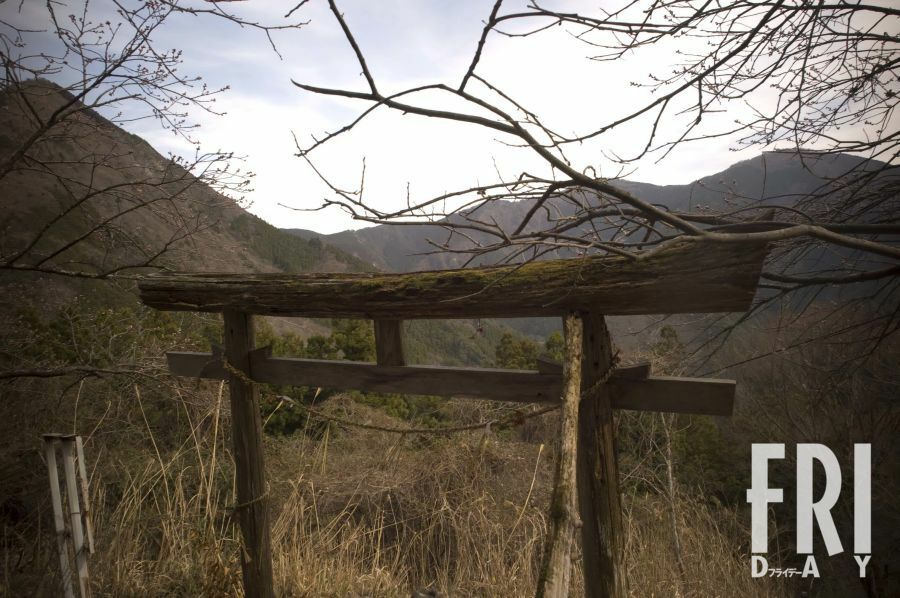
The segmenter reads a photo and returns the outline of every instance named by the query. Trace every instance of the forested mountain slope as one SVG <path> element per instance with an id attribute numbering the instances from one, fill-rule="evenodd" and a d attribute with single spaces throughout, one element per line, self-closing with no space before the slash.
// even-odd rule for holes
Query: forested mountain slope
<path id="1" fill-rule="evenodd" d="M 245 210 L 238 201 L 216 191 L 174 161 L 159 154 L 146 141 L 119 128 L 93 111 L 82 110 L 55 125 L 28 147 L 29 138 L 71 99 L 52 83 L 37 80 L 0 95 L 0 162 L 9 166 L 0 179 L 0 210 L 3 216 L 0 226 L 0 259 L 5 300 L 16 291 L 38 293 L 53 301 L 69 299 L 85 277 L 40 276 L 49 271 L 80 272 L 88 277 L 101 273 L 131 274 L 149 272 L 152 268 L 121 268 L 130 264 L 184 270 L 253 271 L 346 271 L 366 268 L 362 262 L 320 241 L 308 241 L 283 233 Z M 15 154 L 25 145 L 28 150 L 16 161 Z"/>

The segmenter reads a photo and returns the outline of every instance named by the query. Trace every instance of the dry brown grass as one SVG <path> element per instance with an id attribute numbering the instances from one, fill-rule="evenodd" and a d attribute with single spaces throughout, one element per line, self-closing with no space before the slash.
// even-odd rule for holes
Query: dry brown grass
<path id="1" fill-rule="evenodd" d="M 714 506 L 698 498 L 677 497 L 676 510 L 685 572 L 683 578 L 678 568 L 670 523 L 669 504 L 658 496 L 631 497 L 628 501 L 627 532 L 628 576 L 633 596 L 672 597 L 678 596 L 703 598 L 768 597 L 787 596 L 787 590 L 770 579 L 752 579 L 749 572 L 749 557 L 740 551 L 740 540 L 750 537 L 750 532 L 741 521 L 737 512 L 721 506 Z"/>
<path id="2" fill-rule="evenodd" d="M 533 594 L 546 522 L 552 452 L 539 444 L 511 439 L 515 434 L 484 438 L 481 433 L 445 438 L 403 437 L 328 427 L 317 437 L 266 438 L 273 522 L 273 562 L 279 596 L 408 596 L 416 588 L 433 588 L 447 596 L 527 596 Z M 227 448 L 227 414 L 205 419 L 180 446 L 160 453 L 150 433 L 128 459 L 105 452 L 92 455 L 98 466 L 92 481 L 99 552 L 90 561 L 96 596 L 231 596 L 240 594 L 239 542 L 230 507 L 234 502 L 232 467 Z M 687 574 L 682 579 L 676 567 L 666 504 L 651 495 L 625 496 L 628 532 L 626 561 L 632 596 L 778 596 L 768 582 L 749 579 L 746 559 L 736 547 L 750 535 L 734 512 L 696 500 L 680 499 L 677 508 Z M 42 568 L 39 594 L 52 595 L 57 564 L 48 530 L 44 530 L 36 566 Z M 347 401 L 333 404 L 361 421 L 398 424 L 379 412 Z M 7 588 L 23 588 L 23 579 L 7 570 Z M 572 596 L 581 594 L 580 569 L 574 572 Z"/>

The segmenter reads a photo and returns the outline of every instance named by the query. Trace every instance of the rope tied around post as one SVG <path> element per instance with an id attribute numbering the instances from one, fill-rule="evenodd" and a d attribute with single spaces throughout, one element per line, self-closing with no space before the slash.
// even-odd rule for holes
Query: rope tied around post
<path id="1" fill-rule="evenodd" d="M 244 509 L 261 502 L 268 498 L 269 492 L 268 482 L 265 491 L 250 500 L 236 503 L 227 507 L 225 509 L 235 515 L 239 510 Z M 222 359 L 223 368 L 229 373 L 240 379 L 245 384 L 256 384 L 253 380 L 242 371 L 230 364 L 226 358 Z"/>
<path id="2" fill-rule="evenodd" d="M 254 498 L 248 501 L 237 503 L 226 507 L 226 511 L 230 511 L 233 514 L 242 509 L 246 509 L 246 508 L 262 501 L 268 498 L 269 492 L 268 483 L 266 491 Z"/>
<path id="3" fill-rule="evenodd" d="M 227 359 L 223 357 L 222 360 L 223 369 L 230 374 L 238 378 L 242 383 L 249 385 L 257 383 L 249 377 L 246 373 L 233 366 Z"/>
<path id="4" fill-rule="evenodd" d="M 581 400 L 586 400 L 595 397 L 598 392 L 606 385 L 614 374 L 619 363 L 620 359 L 618 349 L 612 356 L 608 367 L 596 382 L 588 389 L 581 393 Z"/>
<path id="5" fill-rule="evenodd" d="M 360 423 L 322 412 L 322 411 L 295 401 L 291 400 L 293 405 L 315 417 L 343 425 L 363 429 L 387 433 L 401 434 L 449 434 L 484 429 L 490 426 L 497 427 L 504 427 L 510 425 L 519 425 L 532 418 L 544 415 L 559 409 L 560 405 L 554 405 L 529 412 L 516 411 L 508 416 L 489 420 L 484 420 L 471 424 L 448 427 L 422 428 L 402 428 Z"/>

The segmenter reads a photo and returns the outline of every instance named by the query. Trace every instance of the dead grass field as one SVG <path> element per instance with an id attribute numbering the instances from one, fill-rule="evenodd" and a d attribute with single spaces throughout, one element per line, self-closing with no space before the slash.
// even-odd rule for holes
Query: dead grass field
<path id="1" fill-rule="evenodd" d="M 310 423 L 310 434 L 266 438 L 272 512 L 274 567 L 279 596 L 409 596 L 415 589 L 432 589 L 444 596 L 532 596 L 545 532 L 553 449 L 539 441 L 554 426 L 551 417 L 526 429 L 487 434 L 480 432 L 444 437 L 396 435 Z M 234 501 L 232 465 L 228 449 L 229 420 L 220 392 L 210 384 L 204 408 L 185 403 L 193 431 L 177 445 L 159 441 L 147 425 L 128 450 L 106 446 L 99 427 L 88 444 L 98 552 L 90 561 L 95 596 L 235 596 L 241 593 L 238 533 L 231 514 Z M 749 578 L 746 557 L 738 551 L 749 532 L 735 512 L 698 497 L 678 496 L 676 506 L 684 574 L 676 562 L 668 501 L 643 492 L 623 496 L 627 519 L 627 568 L 631 596 L 782 596 L 773 583 Z M 55 543 L 50 529 L 40 529 L 25 546 L 15 534 L 4 534 L 3 584 L 6 596 L 53 595 L 58 583 Z M 404 423 L 346 398 L 335 398 L 328 408 L 358 421 L 400 426 Z M 573 596 L 581 595 L 580 562 L 576 553 Z M 31 559 L 31 565 L 22 569 L 21 559 Z"/>

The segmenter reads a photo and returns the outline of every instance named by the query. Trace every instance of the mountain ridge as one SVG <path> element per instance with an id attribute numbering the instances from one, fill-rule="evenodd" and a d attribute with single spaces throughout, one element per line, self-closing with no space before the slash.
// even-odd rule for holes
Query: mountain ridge
<path id="1" fill-rule="evenodd" d="M 6 262 L 2 286 L 18 282 L 27 286 L 29 278 L 43 271 L 69 271 L 88 277 L 116 267 L 148 260 L 163 269 L 282 272 L 366 270 L 366 264 L 319 240 L 308 241 L 287 234 L 245 210 L 238 201 L 214 190 L 174 161 L 161 155 L 145 140 L 122 129 L 93 110 L 79 109 L 45 131 L 0 181 L 0 207 L 5 215 L 0 228 L 0 262 Z M 0 93 L 0 159 L 9 160 L 40 127 L 41 123 L 72 98 L 56 84 L 38 78 Z M 69 276 L 44 275 L 40 293 L 52 301 L 59 294 L 71 297 L 71 287 L 79 287 Z M 140 268 L 126 269 L 124 273 L 148 271 Z"/>
<path id="2" fill-rule="evenodd" d="M 865 159 L 847 154 L 821 154 L 809 151 L 795 152 L 772 150 L 750 159 L 739 161 L 720 172 L 705 176 L 689 184 L 660 185 L 624 180 L 616 182 L 621 188 L 648 202 L 662 206 L 673 211 L 708 211 L 744 208 L 763 202 L 767 205 L 788 206 L 811 193 L 830 184 L 831 179 L 870 163 Z M 387 224 L 329 234 L 295 228 L 283 230 L 304 239 L 318 238 L 379 269 L 399 272 L 460 267 L 466 257 L 451 253 L 421 255 L 435 250 L 427 241 L 445 238 L 447 234 L 438 224 L 424 224 L 398 227 Z M 483 218 L 493 218 L 503 227 L 515 226 L 531 206 L 534 200 L 514 202 L 502 200 L 482 209 Z M 884 164 L 871 160 L 872 168 L 879 168 Z M 540 228 L 542 222 L 535 220 L 534 228 Z"/>

